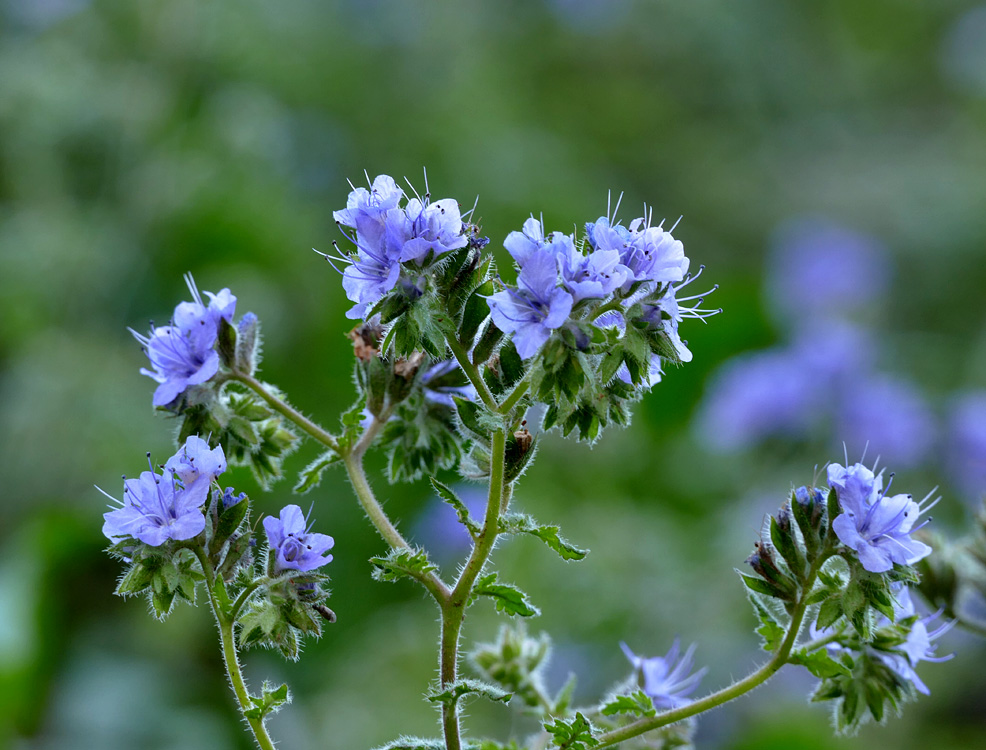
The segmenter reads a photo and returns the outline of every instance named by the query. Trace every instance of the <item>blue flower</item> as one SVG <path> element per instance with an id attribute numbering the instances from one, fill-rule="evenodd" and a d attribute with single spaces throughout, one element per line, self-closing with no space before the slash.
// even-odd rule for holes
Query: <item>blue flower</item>
<path id="1" fill-rule="evenodd" d="M 208 306 L 204 304 L 191 276 L 187 275 L 186 280 L 194 301 L 180 303 L 175 309 L 171 325 L 152 328 L 148 336 L 144 337 L 131 329 L 131 333 L 142 345 L 154 370 L 143 368 L 139 371 L 159 383 L 153 398 L 153 406 L 167 406 L 189 387 L 204 383 L 215 375 L 219 367 L 219 356 L 215 348 L 220 320 L 231 322 L 235 311 L 236 299 L 227 288 L 216 294 L 205 292 L 210 300 Z"/>
<path id="2" fill-rule="evenodd" d="M 346 209 L 334 212 L 333 216 L 339 225 L 353 229 L 355 233 L 346 235 L 357 248 L 353 256 L 335 259 L 350 264 L 343 272 L 343 286 L 349 299 L 356 304 L 346 314 L 351 319 L 362 319 L 368 310 L 385 295 L 397 286 L 401 273 L 401 263 L 411 263 L 420 268 L 448 252 L 467 246 L 468 241 L 457 202 L 449 198 L 431 202 L 428 197 L 411 199 L 404 208 L 399 206 L 405 194 L 390 176 L 380 175 L 374 179 L 370 189 L 356 188 L 349 194 Z M 417 286 L 417 280 L 408 279 L 407 287 Z"/>
<path id="3" fill-rule="evenodd" d="M 124 479 L 124 498 L 120 507 L 104 514 L 103 534 L 115 542 L 122 538 L 133 537 L 150 546 L 159 546 L 169 539 L 179 541 L 194 538 L 205 529 L 205 518 L 202 508 L 208 496 L 210 483 L 215 478 L 210 472 L 221 467 L 217 474 L 225 469 L 226 462 L 221 447 L 212 451 L 196 452 L 197 444 L 193 444 L 192 456 L 200 456 L 203 463 L 209 464 L 203 474 L 193 470 L 187 460 L 190 456 L 184 447 L 168 461 L 160 475 L 152 470 L 143 472 L 138 479 Z M 184 482 L 180 475 L 183 471 L 190 481 Z"/>
<path id="4" fill-rule="evenodd" d="M 557 287 L 558 277 L 557 260 L 552 252 L 533 252 L 521 267 L 517 282 L 517 289 L 508 288 L 487 298 L 494 324 L 502 331 L 514 334 L 514 343 L 521 358 L 527 359 L 533 356 L 550 337 L 552 330 L 559 328 L 568 320 L 574 300 L 569 292 Z"/>
<path id="5" fill-rule="evenodd" d="M 640 687 L 653 701 L 657 709 L 672 709 L 690 702 L 687 697 L 695 690 L 707 670 L 703 668 L 689 675 L 692 668 L 695 645 L 691 645 L 679 661 L 679 640 L 676 638 L 669 652 L 663 657 L 642 658 L 634 654 L 625 643 L 619 644 L 634 668 Z"/>
<path id="6" fill-rule="evenodd" d="M 517 263 L 519 267 L 523 267 L 532 255 L 539 254 L 547 243 L 541 221 L 532 217 L 524 222 L 522 231 L 513 231 L 509 233 L 503 244 Z"/>
<path id="7" fill-rule="evenodd" d="M 169 459 L 165 465 L 165 469 L 176 475 L 185 487 L 189 487 L 197 481 L 203 481 L 207 486 L 226 470 L 227 464 L 223 450 L 221 446 L 211 449 L 208 443 L 199 436 L 188 436 L 185 443 L 174 456 Z"/>
<path id="8" fill-rule="evenodd" d="M 619 251 L 597 249 L 586 255 L 577 249 L 571 236 L 560 233 L 554 233 L 550 247 L 555 253 L 559 263 L 562 283 L 571 293 L 575 302 L 590 298 L 605 298 L 625 283 L 629 272 L 621 263 Z"/>
<path id="9" fill-rule="evenodd" d="M 596 249 L 618 251 L 623 266 L 627 268 L 627 279 L 623 287 L 627 289 L 636 282 L 652 282 L 657 284 L 683 281 L 687 273 L 690 261 L 683 252 L 683 244 L 659 226 L 650 226 L 648 217 L 638 218 L 631 222 L 628 230 L 617 224 L 613 226 L 607 217 L 602 217 L 593 224 L 589 235 L 591 243 Z"/>
<path id="10" fill-rule="evenodd" d="M 890 570 L 894 564 L 911 565 L 927 556 L 933 550 L 927 545 L 911 538 L 910 534 L 928 522 L 913 526 L 920 515 L 935 504 L 922 507 L 930 495 L 920 504 L 914 501 L 911 495 L 903 494 L 888 497 L 882 487 L 882 477 L 876 476 L 866 467 L 858 463 L 848 469 L 836 463 L 828 466 L 828 483 L 835 490 L 843 512 L 833 520 L 832 527 L 841 542 L 856 552 L 864 568 L 871 572 L 878 573 Z"/>
<path id="11" fill-rule="evenodd" d="M 881 654 L 881 658 L 896 673 L 911 682 L 920 693 L 930 696 L 930 691 L 914 670 L 921 661 L 934 662 L 938 663 L 950 660 L 954 654 L 939 657 L 935 655 L 936 645 L 932 642 L 952 629 L 957 621 L 953 620 L 945 622 L 933 631 L 928 632 L 928 624 L 941 615 L 941 611 L 919 619 L 912 624 L 905 642 L 899 648 L 901 654 Z M 913 616 L 913 606 L 910 606 L 910 612 L 904 616 Z M 907 594 L 907 604 L 911 603 Z"/>
<path id="12" fill-rule="evenodd" d="M 444 360 L 429 366 L 422 375 L 421 380 L 425 398 L 432 402 L 454 407 L 453 395 L 472 401 L 476 399 L 477 395 L 475 387 L 470 384 L 460 385 L 448 385 L 445 378 L 460 369 L 456 360 Z"/>
<path id="13" fill-rule="evenodd" d="M 333 538 L 327 535 L 310 532 L 306 526 L 306 520 L 299 506 L 292 504 L 282 508 L 278 519 L 270 516 L 264 518 L 263 523 L 268 539 L 270 555 L 274 565 L 274 572 L 289 570 L 296 570 L 303 573 L 312 571 L 328 563 L 333 559 L 331 554 L 324 554 L 335 545 Z"/>

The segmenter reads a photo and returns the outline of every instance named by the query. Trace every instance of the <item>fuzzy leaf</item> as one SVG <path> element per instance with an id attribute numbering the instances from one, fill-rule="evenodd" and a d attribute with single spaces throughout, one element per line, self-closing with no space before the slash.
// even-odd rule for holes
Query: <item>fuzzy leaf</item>
<path id="1" fill-rule="evenodd" d="M 559 526 L 551 525 L 542 525 L 529 515 L 523 514 L 507 514 L 500 519 L 500 532 L 512 534 L 526 534 L 534 536 L 540 539 L 564 560 L 583 560 L 587 554 L 588 550 L 578 548 L 559 535 Z"/>
<path id="2" fill-rule="evenodd" d="M 544 723 L 544 729 L 552 735 L 552 745 L 562 750 L 587 750 L 599 744 L 598 740 L 593 735 L 593 727 L 581 712 L 577 712 L 573 719 L 556 719 L 552 724 Z"/>
<path id="3" fill-rule="evenodd" d="M 315 459 L 304 469 L 300 472 L 298 481 L 293 490 L 297 494 L 305 494 L 319 485 L 322 479 L 322 475 L 327 468 L 341 460 L 339 454 L 332 450 L 328 450 L 320 455 Z"/>
<path id="4" fill-rule="evenodd" d="M 657 712 L 652 699 L 641 690 L 637 690 L 629 695 L 619 695 L 602 706 L 601 713 L 606 716 L 610 716 L 618 714 L 629 714 L 640 717 L 653 717 Z"/>
<path id="5" fill-rule="evenodd" d="M 245 717 L 255 719 L 262 719 L 269 714 L 277 711 L 281 706 L 291 702 L 291 696 L 287 684 L 282 684 L 275 688 L 265 681 L 261 696 L 250 696 L 252 707 L 243 711 Z"/>
<path id="6" fill-rule="evenodd" d="M 497 611 L 503 612 L 509 615 L 518 615 L 524 617 L 540 616 L 540 610 L 531 603 L 526 594 L 514 585 L 497 582 L 497 573 L 492 573 L 478 580 L 473 590 L 470 600 L 470 604 L 479 596 L 487 596 L 494 599 Z"/>
<path id="7" fill-rule="evenodd" d="M 511 700 L 512 694 L 488 683 L 471 679 L 462 679 L 454 682 L 439 692 L 434 692 L 427 696 L 428 701 L 451 705 L 457 704 L 464 696 L 473 695 L 486 698 L 491 701 L 507 703 Z"/>
<path id="8" fill-rule="evenodd" d="M 826 649 L 822 648 L 810 653 L 802 649 L 793 652 L 789 657 L 789 662 L 803 666 L 814 676 L 822 679 L 834 677 L 838 675 L 850 675 L 851 671 L 846 666 L 831 658 Z"/>
<path id="9" fill-rule="evenodd" d="M 481 529 L 480 525 L 471 518 L 470 511 L 464 503 L 453 490 L 446 485 L 431 477 L 431 482 L 434 488 L 443 501 L 449 504 L 456 512 L 459 522 L 463 524 L 474 538 L 478 535 Z"/>
<path id="10" fill-rule="evenodd" d="M 400 549 L 392 549 L 387 555 L 370 558 L 370 562 L 374 567 L 372 575 L 375 580 L 389 582 L 394 582 L 402 578 L 407 577 L 420 580 L 432 571 L 437 570 L 437 566 L 430 562 L 425 551 L 419 548 L 409 549 L 404 548 Z"/>

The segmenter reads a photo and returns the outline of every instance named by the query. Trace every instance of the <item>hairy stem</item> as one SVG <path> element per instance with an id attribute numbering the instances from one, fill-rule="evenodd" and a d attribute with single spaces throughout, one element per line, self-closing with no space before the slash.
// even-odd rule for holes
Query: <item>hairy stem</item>
<path id="1" fill-rule="evenodd" d="M 264 384 L 257 380 L 252 376 L 240 373 L 234 373 L 230 378 L 251 389 L 276 411 L 288 419 L 310 436 L 332 450 L 339 452 L 339 446 L 335 438 L 323 428 L 300 413 L 280 398 L 269 391 Z"/>
<path id="2" fill-rule="evenodd" d="M 503 414 L 508 414 L 524 395 L 527 391 L 529 387 L 528 375 L 530 371 L 520 380 L 499 406 L 498 411 Z"/>
<path id="3" fill-rule="evenodd" d="M 615 745 L 644 733 L 702 713 L 742 696 L 765 682 L 786 664 L 800 632 L 807 606 L 807 600 L 815 581 L 817 573 L 829 555 L 823 553 L 812 565 L 795 608 L 783 642 L 767 663 L 745 678 L 729 686 L 684 706 L 666 711 L 653 717 L 643 718 L 600 735 L 597 750 Z"/>
<path id="4" fill-rule="evenodd" d="M 483 569 L 494 546 L 499 530 L 499 520 L 505 495 L 504 472 L 506 438 L 504 428 L 493 431 L 491 442 L 491 468 L 489 490 L 483 527 L 477 537 L 472 551 L 453 590 L 442 607 L 442 624 L 440 654 L 440 677 L 443 688 L 455 681 L 457 673 L 458 652 L 460 635 L 466 608 L 476 580 Z M 461 750 L 461 743 L 457 703 L 443 705 L 443 730 L 447 750 Z"/>
<path id="5" fill-rule="evenodd" d="M 267 731 L 262 719 L 248 717 L 246 711 L 252 707 L 250 696 L 239 666 L 234 633 L 234 618 L 227 613 L 217 599 L 214 589 L 215 583 L 215 576 L 211 563 L 201 547 L 193 549 L 202 567 L 211 608 L 219 630 L 221 647 L 228 678 L 240 708 L 241 713 L 249 725 L 258 746 L 261 750 L 274 750 L 274 744 Z"/>
<path id="6" fill-rule="evenodd" d="M 447 341 L 448 346 L 460 367 L 477 391 L 482 401 L 489 409 L 496 411 L 498 407 L 496 402 L 486 383 L 480 375 L 477 367 L 471 362 L 465 349 L 453 336 L 448 336 Z"/>

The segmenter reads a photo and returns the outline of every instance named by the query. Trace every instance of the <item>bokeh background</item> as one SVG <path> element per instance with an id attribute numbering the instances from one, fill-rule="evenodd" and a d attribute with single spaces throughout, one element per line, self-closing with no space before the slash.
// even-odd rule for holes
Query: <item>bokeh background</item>
<path id="1" fill-rule="evenodd" d="M 967 531 L 986 477 L 986 6 L 964 0 L 678 1 L 582 0 L 408 2 L 0 0 L 0 746 L 22 749 L 248 748 L 223 679 L 213 626 L 204 607 L 182 607 L 164 624 L 149 618 L 144 603 L 112 597 L 118 567 L 102 553 L 100 486 L 116 492 L 120 474 L 139 472 L 145 450 L 170 456 L 174 426 L 153 413 L 141 353 L 125 329 L 163 320 L 186 294 L 180 275 L 191 270 L 204 290 L 230 286 L 265 331 L 263 376 L 330 427 L 352 399 L 345 299 L 337 275 L 312 252 L 339 237 L 330 215 L 364 171 L 428 179 L 434 196 L 474 202 L 494 248 L 533 211 L 563 231 L 605 213 L 607 191 L 626 192 L 621 216 L 633 219 L 644 200 L 673 222 L 694 264 L 703 263 L 723 315 L 682 328 L 696 356 L 641 403 L 631 429 L 609 432 L 593 450 L 552 435 L 517 492 L 518 504 L 593 551 L 585 562 L 566 565 L 532 541 L 514 540 L 495 553 L 506 578 L 521 582 L 545 614 L 530 627 L 550 631 L 556 644 L 548 685 L 556 690 L 572 670 L 580 676 L 577 700 L 589 703 L 628 672 L 618 641 L 643 654 L 663 654 L 676 634 L 697 642 L 709 690 L 748 672 L 761 658 L 736 574 L 766 514 L 826 461 L 868 452 L 897 471 L 896 486 L 919 495 L 941 485 L 935 525 L 956 537 Z M 249 678 L 289 681 L 296 702 L 271 721 L 285 748 L 369 749 L 401 734 L 435 734 L 436 714 L 420 697 L 434 675 L 435 611 L 416 587 L 371 582 L 367 558 L 383 549 L 339 474 L 331 474 L 313 496 L 317 529 L 335 535 L 332 601 L 340 620 L 293 665 L 265 652 L 246 655 Z M 921 666 L 933 696 L 854 739 L 832 739 L 826 708 L 806 703 L 812 681 L 792 667 L 752 696 L 703 718 L 696 741 L 705 749 L 986 747 L 986 653 L 982 643 L 954 631 L 941 646 L 955 661 Z M 390 487 L 374 482 L 395 518 L 454 571 L 461 543 L 426 483 Z M 503 738 L 532 728 L 508 708 L 476 705 L 469 720 L 476 732 Z M 498 619 L 478 605 L 467 622 L 468 639 L 493 638 Z M 255 500 L 268 513 L 292 501 L 290 478 Z M 317 453 L 306 444 L 286 465 L 294 473 Z M 230 479 L 241 490 L 257 489 L 242 469 Z"/>

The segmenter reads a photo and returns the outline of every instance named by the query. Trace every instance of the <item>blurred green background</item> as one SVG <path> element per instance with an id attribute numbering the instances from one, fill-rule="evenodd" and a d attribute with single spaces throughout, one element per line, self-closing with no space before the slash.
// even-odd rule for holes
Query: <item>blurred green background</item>
<path id="1" fill-rule="evenodd" d="M 173 427 L 151 410 L 152 381 L 137 374 L 144 358 L 125 328 L 164 320 L 187 293 L 180 275 L 191 270 L 203 290 L 229 286 L 265 327 L 263 377 L 286 390 L 295 404 L 330 427 L 352 399 L 348 309 L 338 276 L 310 251 L 340 238 L 331 217 L 364 171 L 419 179 L 425 166 L 433 195 L 474 203 L 494 248 L 533 211 L 564 231 L 605 212 L 607 190 L 625 191 L 625 219 L 645 200 L 671 219 L 694 264 L 705 263 L 723 316 L 682 327 L 696 357 L 645 399 L 630 430 L 609 432 L 594 450 L 551 436 L 517 492 L 518 504 L 593 551 L 585 562 L 566 565 L 532 541 L 504 543 L 495 555 L 506 579 L 521 582 L 545 614 L 530 627 L 547 629 L 557 641 L 550 688 L 579 673 L 578 701 L 592 702 L 628 671 L 619 640 L 643 654 L 663 654 L 676 633 L 696 642 L 709 690 L 748 672 L 760 660 L 751 615 L 733 570 L 748 555 L 764 515 L 836 453 L 840 437 L 774 442 L 718 456 L 705 449 L 691 424 L 711 372 L 730 356 L 780 342 L 786 333 L 763 297 L 765 260 L 777 226 L 797 216 L 820 216 L 880 239 L 894 266 L 893 285 L 871 319 L 882 370 L 911 378 L 939 413 L 955 392 L 986 387 L 986 7 L 959 0 L 726 1 L 496 0 L 417 4 L 394 0 L 188 1 L 0 0 L 0 659 L 0 745 L 15 748 L 248 748 L 222 674 L 213 626 L 203 606 L 181 608 L 163 625 L 147 615 L 145 603 L 112 597 L 118 567 L 102 553 L 100 485 L 116 494 L 120 474 L 139 472 L 145 450 L 171 455 Z M 248 678 L 289 681 L 296 701 L 270 723 L 284 748 L 371 748 L 401 734 L 435 734 L 437 714 L 420 698 L 435 673 L 436 612 L 417 588 L 371 582 L 367 562 L 382 546 L 337 472 L 314 493 L 316 529 L 336 537 L 332 604 L 340 620 L 293 665 L 267 652 L 246 654 Z M 754 695 L 703 718 L 696 741 L 703 748 L 926 748 L 986 747 L 986 673 L 983 644 L 955 632 L 940 650 L 959 652 L 953 663 L 921 666 L 933 694 L 884 727 L 869 726 L 856 739 L 832 739 L 826 708 L 806 704 L 812 681 L 792 667 Z M 918 494 L 943 484 L 936 525 L 958 536 L 973 512 L 931 459 L 897 475 L 898 486 Z M 390 486 L 374 483 L 402 528 L 424 540 L 436 502 L 427 485 Z M 508 708 L 474 705 L 469 722 L 475 732 L 503 738 L 533 728 Z M 498 623 L 487 607 L 476 606 L 466 624 L 468 639 L 492 638 Z M 289 479 L 255 501 L 267 513 L 292 500 Z M 307 444 L 287 464 L 294 473 L 317 453 Z M 240 470 L 225 479 L 252 493 L 256 485 Z"/>

